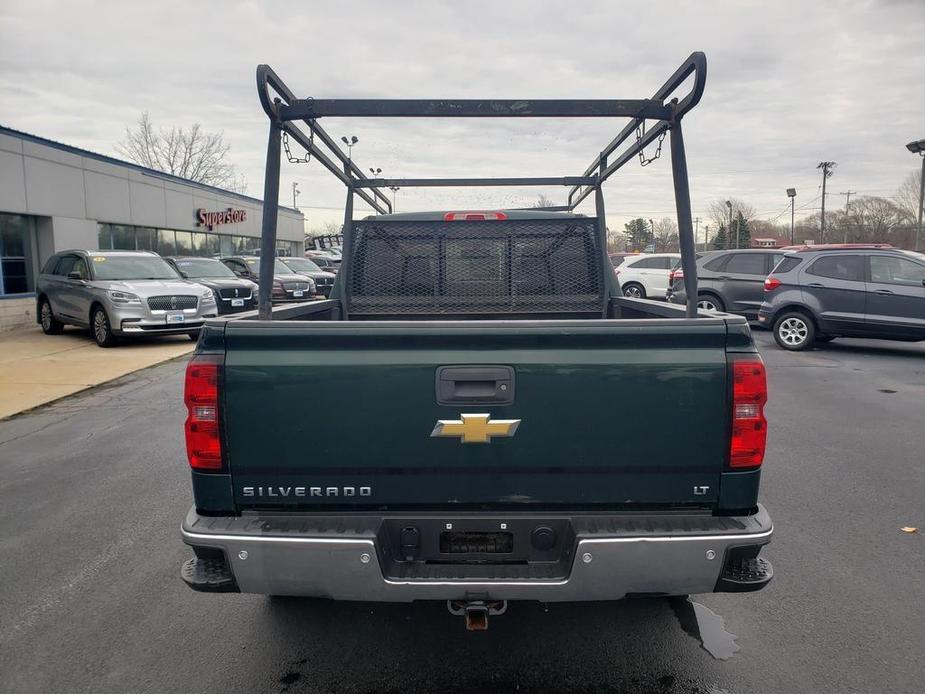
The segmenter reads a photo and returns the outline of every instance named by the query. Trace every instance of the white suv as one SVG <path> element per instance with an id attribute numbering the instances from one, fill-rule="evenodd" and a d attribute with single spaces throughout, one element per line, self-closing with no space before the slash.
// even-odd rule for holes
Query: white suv
<path id="1" fill-rule="evenodd" d="M 679 266 L 681 257 L 679 253 L 663 253 L 661 254 L 643 254 L 627 259 L 615 269 L 616 275 L 624 296 L 635 298 L 648 298 L 664 300 L 669 286 L 669 275 L 672 270 Z"/>

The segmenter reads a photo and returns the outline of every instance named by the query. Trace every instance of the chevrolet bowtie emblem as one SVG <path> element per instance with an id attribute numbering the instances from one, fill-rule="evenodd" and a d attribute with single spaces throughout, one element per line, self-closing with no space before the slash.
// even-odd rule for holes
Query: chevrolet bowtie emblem
<path id="1" fill-rule="evenodd" d="M 520 419 L 504 420 L 490 420 L 490 414 L 462 414 L 460 420 L 439 420 L 431 433 L 431 437 L 459 437 L 462 443 L 490 443 L 492 437 L 513 437 L 521 421 Z"/>

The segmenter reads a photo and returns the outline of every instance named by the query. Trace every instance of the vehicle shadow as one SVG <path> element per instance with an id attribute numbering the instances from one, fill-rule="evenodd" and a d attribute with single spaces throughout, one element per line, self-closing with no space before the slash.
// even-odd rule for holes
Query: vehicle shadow
<path id="1" fill-rule="evenodd" d="M 618 602 L 562 604 L 511 603 L 506 614 L 492 617 L 487 632 L 466 632 L 462 618 L 449 615 L 444 603 L 426 602 L 407 604 L 348 603 L 292 598 L 268 598 L 264 610 L 258 613 L 252 642 L 295 645 L 288 653 L 273 652 L 280 669 L 275 685 L 280 692 L 319 691 L 395 693 L 422 692 L 719 692 L 719 681 L 729 677 L 722 664 L 700 648 L 696 634 L 697 617 L 686 599 L 643 599 Z"/>
<path id="2" fill-rule="evenodd" d="M 133 334 L 128 337 L 120 338 L 117 348 L 127 348 L 175 343 L 182 344 L 191 343 L 189 338 L 186 334 L 170 335 L 159 335 Z M 93 335 L 89 329 L 73 326 L 65 326 L 64 330 L 62 334 L 77 338 L 83 338 L 89 343 L 94 343 L 94 339 Z"/>
<path id="3" fill-rule="evenodd" d="M 814 347 L 815 350 L 832 354 L 871 355 L 889 356 L 925 360 L 925 343 L 885 341 L 876 343 L 865 341 L 861 343 L 854 342 L 847 338 L 840 338 L 828 343 L 818 344 Z"/>

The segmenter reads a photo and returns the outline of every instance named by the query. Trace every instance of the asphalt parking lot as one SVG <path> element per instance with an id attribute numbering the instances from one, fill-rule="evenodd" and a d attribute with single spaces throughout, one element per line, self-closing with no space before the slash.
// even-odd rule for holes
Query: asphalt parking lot
<path id="1" fill-rule="evenodd" d="M 378 605 L 192 593 L 178 579 L 179 565 L 188 556 L 177 527 L 191 500 L 182 439 L 182 360 L 160 364 L 0 424 L 0 690 L 14 692 L 232 692 L 749 692 L 920 692 L 925 675 L 925 455 L 925 345 L 839 339 L 809 353 L 784 353 L 775 347 L 768 332 L 755 333 L 769 369 L 771 430 L 761 495 L 776 523 L 775 541 L 766 551 L 777 573 L 768 589 L 758 594 L 692 596 L 696 604 L 660 599 L 577 605 L 514 604 L 482 634 L 469 634 L 442 604 Z M 918 526 L 918 534 L 903 533 L 901 526 Z"/>

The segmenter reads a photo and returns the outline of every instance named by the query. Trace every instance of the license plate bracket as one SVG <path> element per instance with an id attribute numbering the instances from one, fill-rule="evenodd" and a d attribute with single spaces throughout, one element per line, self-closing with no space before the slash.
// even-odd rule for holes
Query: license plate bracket
<path id="1" fill-rule="evenodd" d="M 166 313 L 166 324 L 179 324 L 185 322 L 185 315 L 182 313 Z"/>
<path id="2" fill-rule="evenodd" d="M 243 307 L 244 305 L 244 299 L 240 298 L 234 298 L 236 299 L 231 299 L 231 306 L 234 307 Z"/>

